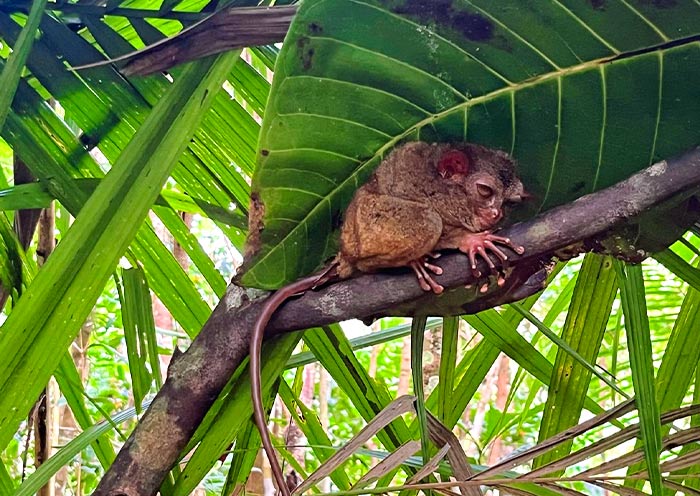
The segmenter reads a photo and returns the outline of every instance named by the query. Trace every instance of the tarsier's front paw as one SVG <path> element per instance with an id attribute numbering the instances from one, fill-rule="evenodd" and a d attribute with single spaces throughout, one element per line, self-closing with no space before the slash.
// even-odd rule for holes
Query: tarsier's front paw
<path id="1" fill-rule="evenodd" d="M 443 273 L 443 269 L 438 266 L 428 262 L 428 258 L 438 258 L 440 254 L 430 254 L 408 263 L 416 275 L 420 287 L 425 291 L 432 291 L 436 294 L 440 294 L 444 291 L 444 287 L 436 282 L 428 271 L 432 272 L 434 274 L 439 275 Z"/>
<path id="2" fill-rule="evenodd" d="M 518 254 L 522 254 L 525 250 L 522 246 L 516 245 L 508 238 L 495 235 L 488 231 L 477 233 L 464 234 L 459 243 L 459 249 L 468 256 L 473 275 L 480 278 L 481 274 L 477 269 L 477 255 L 483 258 L 493 273 L 497 272 L 496 266 L 488 253 L 493 253 L 500 260 L 502 264 L 508 260 L 508 256 L 496 244 L 496 243 L 510 248 Z M 499 277 L 498 280 L 500 286 L 503 279 Z"/>

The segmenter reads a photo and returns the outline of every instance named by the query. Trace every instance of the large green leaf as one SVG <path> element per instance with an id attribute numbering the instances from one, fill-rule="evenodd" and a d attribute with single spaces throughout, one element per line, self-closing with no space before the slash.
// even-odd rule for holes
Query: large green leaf
<path id="1" fill-rule="evenodd" d="M 403 140 L 447 141 L 466 140 L 509 151 L 520 161 L 519 173 L 535 199 L 521 216 L 530 215 L 610 185 L 653 162 L 700 143 L 700 42 L 700 4 L 691 0 L 652 2 L 644 0 L 565 1 L 407 0 L 306 0 L 300 9 L 277 60 L 275 77 L 259 141 L 259 163 L 253 182 L 263 228 L 242 280 L 246 285 L 274 288 L 315 269 L 334 249 L 331 235 L 352 195 L 391 148 Z"/>

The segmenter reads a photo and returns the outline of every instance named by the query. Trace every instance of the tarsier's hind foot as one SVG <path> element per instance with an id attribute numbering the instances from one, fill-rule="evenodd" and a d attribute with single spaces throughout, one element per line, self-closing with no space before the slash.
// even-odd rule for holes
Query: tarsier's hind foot
<path id="1" fill-rule="evenodd" d="M 430 272 L 439 276 L 443 271 L 439 266 L 429 263 L 427 258 L 436 258 L 440 255 L 434 254 L 430 254 L 408 263 L 416 275 L 420 287 L 425 291 L 432 291 L 436 294 L 440 294 L 444 291 L 444 287 L 436 282 L 433 278 Z"/>
<path id="2" fill-rule="evenodd" d="M 472 271 L 475 277 L 480 277 L 481 273 L 477 269 L 477 262 L 476 257 L 479 256 L 487 263 L 492 273 L 498 272 L 496 266 L 488 254 L 489 252 L 496 256 L 503 265 L 509 259 L 505 252 L 496 244 L 504 245 L 519 254 L 523 254 L 525 250 L 522 246 L 516 245 L 508 238 L 492 234 L 491 232 L 485 231 L 486 232 L 464 234 L 459 243 L 458 248 L 468 256 Z M 499 282 L 503 279 L 499 277 Z"/>

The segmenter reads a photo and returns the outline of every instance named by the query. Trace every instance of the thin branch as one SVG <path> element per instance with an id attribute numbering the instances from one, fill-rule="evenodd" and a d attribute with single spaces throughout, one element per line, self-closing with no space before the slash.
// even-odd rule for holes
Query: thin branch
<path id="1" fill-rule="evenodd" d="M 445 287 L 456 288 L 439 297 L 422 292 L 412 274 L 370 274 L 336 283 L 288 302 L 273 317 L 268 330 L 272 334 L 319 326 L 351 318 L 368 318 L 383 315 L 442 314 L 471 313 L 536 292 L 542 287 L 542 263 L 556 251 L 568 246 L 604 236 L 654 207 L 680 195 L 690 196 L 700 185 L 700 149 L 696 149 L 678 158 L 656 164 L 610 188 L 581 198 L 570 204 L 554 209 L 527 222 L 509 227 L 501 233 L 527 249 L 521 258 L 511 252 L 514 268 L 510 274 L 508 288 L 498 288 L 494 283 L 484 295 L 479 289 L 464 290 L 464 284 L 475 284 L 466 257 L 460 254 L 445 255 L 439 261 L 445 273 L 436 280 Z M 166 382 L 96 490 L 95 495 L 154 495 L 209 408 L 231 375 L 247 356 L 251 330 L 264 302 L 264 292 L 239 287 L 232 284 L 187 352 L 171 364 Z M 479 270 L 486 274 L 488 270 L 484 262 Z"/>
<path id="2" fill-rule="evenodd" d="M 230 7 L 210 15 L 172 37 L 163 40 L 139 50 L 114 59 L 99 61 L 95 63 L 72 68 L 76 71 L 112 63 L 126 62 L 120 72 L 126 76 L 146 75 L 165 70 L 179 64 L 226 51 L 245 47 L 271 44 L 283 41 L 297 8 L 293 5 L 276 7 Z"/>

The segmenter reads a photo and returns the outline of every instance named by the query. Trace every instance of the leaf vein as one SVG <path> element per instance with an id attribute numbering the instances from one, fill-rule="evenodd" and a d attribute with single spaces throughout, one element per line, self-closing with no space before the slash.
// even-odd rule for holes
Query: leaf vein
<path id="1" fill-rule="evenodd" d="M 304 194 L 322 199 L 324 198 L 323 196 L 313 192 L 299 188 L 292 187 L 288 186 L 269 186 L 265 189 L 268 191 L 285 191 L 296 192 L 302 194 Z"/>
<path id="2" fill-rule="evenodd" d="M 659 35 L 662 40 L 667 42 L 671 40 L 664 32 L 649 19 L 627 1 L 625 0 L 620 1 L 626 6 L 635 14 L 640 18 L 647 24 Z"/>
<path id="3" fill-rule="evenodd" d="M 489 12 L 477 6 L 469 0 L 467 3 L 497 24 L 505 31 L 506 31 L 512 35 L 537 54 L 550 65 L 557 70 L 563 69 L 525 38 L 516 32 Z"/>
<path id="4" fill-rule="evenodd" d="M 511 146 L 509 154 L 512 155 L 514 151 L 515 147 L 516 133 L 516 116 L 515 95 L 515 91 L 511 91 L 511 135 L 512 133 L 511 140 Z"/>
<path id="5" fill-rule="evenodd" d="M 294 219 L 285 217 L 272 217 L 268 219 L 265 220 L 268 222 L 275 221 L 286 222 L 295 223 L 295 224 L 299 222 L 298 219 Z"/>
<path id="6" fill-rule="evenodd" d="M 300 174 L 317 176 L 318 177 L 335 185 L 337 185 L 337 181 L 326 175 L 318 171 L 305 170 L 293 167 L 284 167 L 280 168 L 275 168 L 274 171 L 275 173 L 287 171 L 296 172 Z"/>
<path id="7" fill-rule="evenodd" d="M 609 49 L 615 54 L 620 54 L 621 52 L 593 29 L 579 17 L 567 7 L 558 0 L 554 0 L 555 4 L 557 5 L 564 11 L 573 19 L 592 34 L 594 37 Z"/>
<path id="8" fill-rule="evenodd" d="M 290 116 L 307 116 L 320 119 L 324 119 L 336 121 L 346 123 L 354 126 L 363 128 L 367 130 L 383 136 L 388 138 L 392 138 L 389 134 L 360 122 L 347 119 L 339 117 L 322 114 L 318 114 L 306 112 L 291 112 L 289 113 L 278 113 L 277 115 L 281 117 Z"/>
<path id="9" fill-rule="evenodd" d="M 597 166 L 592 187 L 592 191 L 596 190 L 602 165 L 603 153 L 605 138 L 605 133 L 607 122 L 607 82 L 605 74 L 605 65 L 600 65 L 599 70 L 601 77 L 602 105 L 603 103 L 599 149 Z"/>
<path id="10" fill-rule="evenodd" d="M 432 114 L 431 112 L 408 100 L 398 95 L 393 94 L 381 89 L 374 87 L 360 84 L 344 80 L 341 80 L 327 77 L 319 76 L 293 75 L 294 76 L 289 76 L 284 80 L 299 79 L 306 79 L 321 80 L 342 85 L 347 85 L 362 88 L 366 90 L 376 92 L 396 100 L 403 102 L 427 115 Z"/>
<path id="11" fill-rule="evenodd" d="M 463 131 L 463 141 L 465 142 L 467 141 L 468 129 L 468 111 L 469 107 L 465 105 L 464 109 L 464 113 L 463 120 L 464 118 Z"/>
<path id="12" fill-rule="evenodd" d="M 329 222 L 329 226 L 333 225 L 333 220 L 332 209 L 327 196 L 321 203 L 323 203 L 328 206 L 326 209 L 328 213 Z M 330 243 L 332 236 L 325 236 L 325 240 L 324 247 L 322 252 L 323 254 L 327 253 L 329 243 Z"/>
<path id="13" fill-rule="evenodd" d="M 464 100 L 465 96 L 460 90 L 433 74 L 425 70 L 390 56 L 384 53 L 372 50 L 350 42 L 329 37 L 318 36 L 314 36 L 313 39 L 326 41 L 331 43 L 335 43 L 347 46 L 359 51 L 374 55 L 406 68 L 411 71 L 419 73 L 445 87 L 461 99 Z"/>
<path id="14" fill-rule="evenodd" d="M 546 205 L 551 189 L 556 168 L 556 164 L 560 142 L 561 134 L 562 99 L 562 80 L 560 76 L 557 80 L 557 138 L 554 147 L 550 173 L 547 186 L 542 203 L 540 206 L 540 212 L 545 205 Z"/>
<path id="15" fill-rule="evenodd" d="M 310 147 L 300 147 L 296 148 L 274 149 L 267 149 L 268 155 L 289 153 L 302 151 L 303 152 L 317 152 L 321 153 L 335 156 L 349 160 L 356 163 L 360 163 L 362 161 L 356 158 L 348 156 L 334 151 Z"/>
<path id="16" fill-rule="evenodd" d="M 663 52 L 657 52 L 659 60 L 659 71 L 658 94 L 657 114 L 651 152 L 649 160 L 649 164 L 653 163 L 654 159 L 657 142 L 657 139 L 660 125 L 662 106 L 663 76 L 663 71 L 664 63 Z"/>

